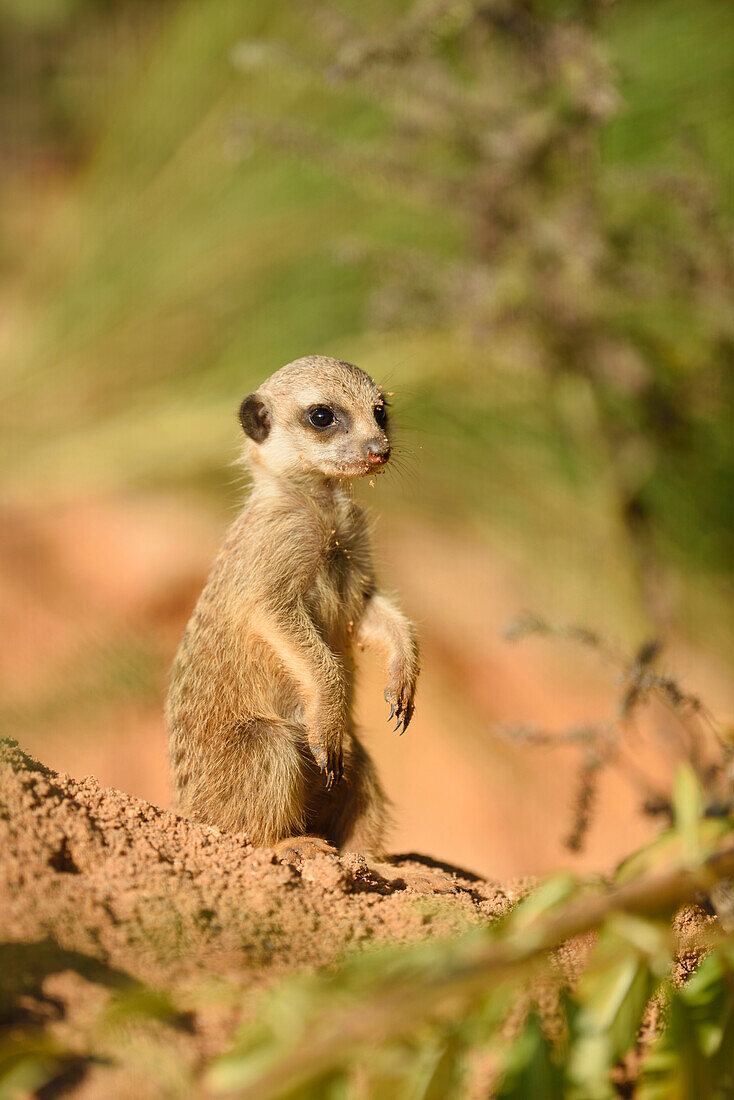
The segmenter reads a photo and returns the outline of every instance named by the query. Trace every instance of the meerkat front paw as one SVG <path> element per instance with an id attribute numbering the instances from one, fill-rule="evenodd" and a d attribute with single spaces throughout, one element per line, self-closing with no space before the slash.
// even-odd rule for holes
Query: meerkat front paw
<path id="1" fill-rule="evenodd" d="M 325 778 L 325 785 L 327 790 L 331 789 L 343 778 L 343 753 L 341 739 L 337 742 L 331 740 L 327 742 L 309 736 L 309 748 L 316 763 Z"/>
<path id="2" fill-rule="evenodd" d="M 391 679 L 384 693 L 384 698 L 391 707 L 388 722 L 396 717 L 396 723 L 394 727 L 394 732 L 399 730 L 401 735 L 407 729 L 414 711 L 414 698 L 416 687 L 416 678 L 403 673 Z"/>

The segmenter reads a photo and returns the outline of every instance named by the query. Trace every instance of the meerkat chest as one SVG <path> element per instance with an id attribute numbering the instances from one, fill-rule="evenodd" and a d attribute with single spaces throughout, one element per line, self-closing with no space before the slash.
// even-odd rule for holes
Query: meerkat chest
<path id="1" fill-rule="evenodd" d="M 371 572 L 369 551 L 362 524 L 349 517 L 337 518 L 329 530 L 320 567 L 312 590 L 313 608 L 316 618 L 327 633 L 348 631 L 349 624 L 357 621 L 364 605 L 365 594 L 371 584 Z"/>

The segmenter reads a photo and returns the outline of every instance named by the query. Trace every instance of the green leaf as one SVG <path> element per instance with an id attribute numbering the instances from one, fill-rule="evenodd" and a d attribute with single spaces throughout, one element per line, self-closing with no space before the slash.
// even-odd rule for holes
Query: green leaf
<path id="1" fill-rule="evenodd" d="M 153 1020 L 174 1026 L 180 1024 L 183 1018 L 182 1014 L 167 993 L 147 987 L 137 987 L 117 994 L 112 997 L 104 1013 L 104 1022 L 109 1025 L 114 1025 L 143 1020 Z"/>
<path id="2" fill-rule="evenodd" d="M 553 1057 L 553 1047 L 543 1032 L 537 1013 L 532 1012 L 528 1017 L 524 1030 L 510 1049 L 500 1084 L 496 1094 L 498 1100 L 564 1100 L 563 1072 Z"/>
<path id="3" fill-rule="evenodd" d="M 726 953 L 714 950 L 701 964 L 689 981 L 672 995 L 666 1027 L 643 1062 L 637 1096 L 642 1100 L 728 1100 L 734 1095 L 734 992 Z"/>
<path id="4" fill-rule="evenodd" d="M 576 879 L 571 874 L 560 874 L 552 877 L 539 886 L 520 902 L 510 917 L 509 924 L 513 931 L 524 932 L 534 924 L 537 919 L 548 914 L 571 897 L 578 887 Z"/>
<path id="5" fill-rule="evenodd" d="M 607 920 L 606 925 L 607 932 L 621 943 L 628 945 L 646 960 L 652 971 L 661 979 L 669 972 L 673 950 L 672 930 L 668 919 L 662 920 L 648 919 L 627 913 L 612 913 Z"/>
<path id="6" fill-rule="evenodd" d="M 681 762 L 676 769 L 673 790 L 673 805 L 676 829 L 681 839 L 684 859 L 690 863 L 698 863 L 701 858 L 701 849 L 698 832 L 699 823 L 703 816 L 704 800 L 702 791 L 696 775 L 690 764 Z"/>
<path id="7" fill-rule="evenodd" d="M 592 979 L 588 984 L 585 998 L 580 998 L 585 1009 L 584 1020 L 590 1031 L 605 1034 L 614 1061 L 631 1048 L 634 1044 L 644 1010 L 648 1000 L 652 985 L 648 968 L 637 956 L 630 954 L 598 975 L 592 986 Z"/>
<path id="8" fill-rule="evenodd" d="M 53 1079 L 68 1063 L 77 1059 L 78 1055 L 62 1047 L 51 1038 L 43 1035 L 29 1035 L 10 1038 L 0 1044 L 0 1100 L 13 1100 L 33 1094 L 44 1085 Z"/>
<path id="9" fill-rule="evenodd" d="M 684 837 L 678 827 L 663 832 L 647 845 L 633 853 L 620 864 L 615 875 L 615 881 L 621 884 L 630 881 L 647 873 L 661 873 L 666 870 L 679 865 L 687 858 L 686 854 L 695 846 L 700 858 L 708 854 L 715 849 L 722 838 L 732 831 L 732 820 L 727 818 L 712 818 L 698 819 L 695 828 L 695 840 L 692 845 L 690 836 Z"/>
<path id="10" fill-rule="evenodd" d="M 714 1057 L 721 1048 L 727 1030 L 731 1028 L 734 1009 L 734 997 L 731 986 L 731 972 L 719 952 L 713 952 L 706 957 L 680 991 L 679 996 L 681 1003 L 687 1006 L 697 1037 L 699 1048 L 705 1057 Z"/>
<path id="11" fill-rule="evenodd" d="M 461 1079 L 460 1059 L 464 1053 L 465 1044 L 461 1042 L 457 1033 L 453 1032 L 445 1038 L 443 1044 L 433 1051 L 432 1063 L 419 1088 L 411 1096 L 411 1100 L 442 1100 L 449 1095 L 455 1095 Z"/>
<path id="12" fill-rule="evenodd" d="M 605 930 L 579 983 L 576 993 L 578 1012 L 573 1024 L 572 1047 L 568 1062 L 568 1077 L 575 1094 L 587 1100 L 603 1100 L 614 1095 L 610 1074 L 611 1069 L 618 1060 L 634 1047 L 642 1019 L 655 983 L 648 963 L 638 950 L 630 949 L 629 944 Z"/>

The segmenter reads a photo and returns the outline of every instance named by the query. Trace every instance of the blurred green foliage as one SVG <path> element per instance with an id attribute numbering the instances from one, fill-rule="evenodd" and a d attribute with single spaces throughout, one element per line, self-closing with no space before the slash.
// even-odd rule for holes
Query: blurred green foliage
<path id="1" fill-rule="evenodd" d="M 34 495 L 133 486 L 201 484 L 228 495 L 240 395 L 286 360 L 314 350 L 355 359 L 393 387 L 409 471 L 418 469 L 424 508 L 541 538 L 578 566 L 580 531 L 591 561 L 613 557 L 632 573 L 652 619 L 664 624 L 671 613 L 669 574 L 710 574 L 730 581 L 734 524 L 734 301 L 731 249 L 734 19 L 719 0 L 659 0 L 654 4 L 467 2 L 281 5 L 211 1 L 3 3 L 0 10 L 7 59 L 0 134 L 17 161 L 32 154 L 63 174 L 63 194 L 27 246 L 11 230 L 4 254 L 5 286 L 12 289 L 0 455 L 11 492 Z M 411 507 L 417 494 L 397 477 L 391 499 Z M 8 226 L 22 195 L 2 215 Z"/>
<path id="2" fill-rule="evenodd" d="M 244 1027 L 229 1053 L 214 1060 L 204 1073 L 211 1090 L 248 1098 L 355 1096 L 435 1100 L 447 1096 L 489 1095 L 505 1098 L 608 1100 L 618 1094 L 652 1097 L 726 1097 L 734 1086 L 731 1054 L 733 949 L 731 935 L 714 932 L 685 947 L 704 961 L 685 984 L 672 975 L 678 947 L 669 927 L 672 914 L 704 865 L 714 873 L 711 858 L 723 840 L 729 853 L 732 823 L 723 824 L 717 841 L 698 843 L 695 854 L 681 863 L 670 861 L 670 837 L 678 830 L 683 848 L 702 796 L 692 770 L 681 767 L 676 788 L 676 825 L 634 858 L 646 870 L 615 895 L 605 886 L 576 883 L 570 876 L 557 876 L 533 891 L 496 925 L 447 940 L 359 955 L 347 960 L 334 974 L 302 976 L 282 982 L 261 999 L 256 1020 Z M 568 982 L 548 959 L 548 947 L 590 929 L 599 931 L 578 981 Z M 641 1032 L 650 1051 L 641 1058 Z"/>

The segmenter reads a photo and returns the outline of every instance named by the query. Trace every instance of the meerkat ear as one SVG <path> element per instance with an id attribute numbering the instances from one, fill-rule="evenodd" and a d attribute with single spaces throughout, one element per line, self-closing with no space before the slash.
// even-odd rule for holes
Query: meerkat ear
<path id="1" fill-rule="evenodd" d="M 270 415 L 264 402 L 256 393 L 247 396 L 243 401 L 239 410 L 239 417 L 245 434 L 256 442 L 261 444 L 267 437 L 271 427 Z"/>

